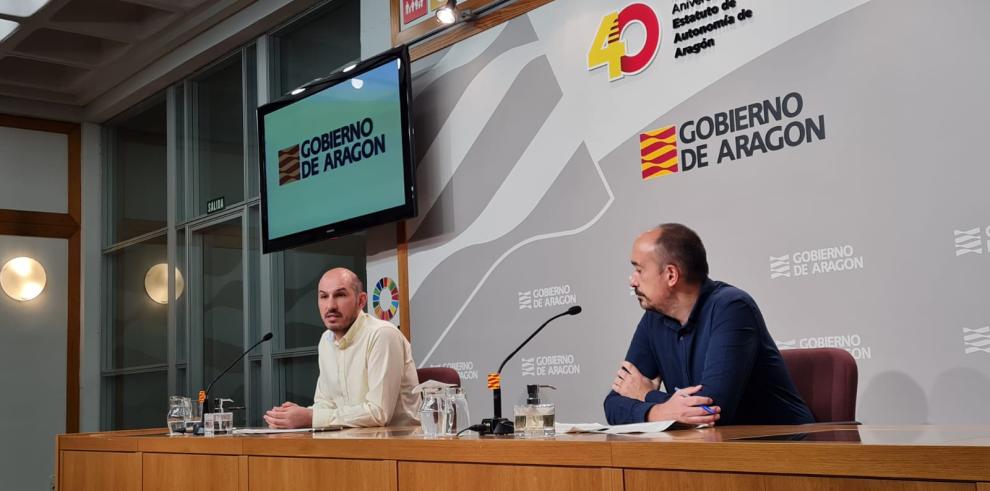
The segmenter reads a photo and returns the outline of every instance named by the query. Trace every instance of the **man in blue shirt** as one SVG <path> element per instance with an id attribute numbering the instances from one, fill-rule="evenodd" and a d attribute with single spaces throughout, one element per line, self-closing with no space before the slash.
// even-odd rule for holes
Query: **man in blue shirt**
<path id="1" fill-rule="evenodd" d="M 634 334 L 629 350 L 604 403 L 607 420 L 611 424 L 672 420 L 687 424 L 798 424 L 815 422 L 812 414 L 798 394 L 755 301 L 745 292 L 728 284 L 709 279 L 706 252 L 698 235 L 682 224 L 664 224 L 640 235 L 633 245 L 631 260 L 634 270 L 629 280 L 641 307 L 646 310 Z M 657 390 L 662 382 L 667 391 Z"/>

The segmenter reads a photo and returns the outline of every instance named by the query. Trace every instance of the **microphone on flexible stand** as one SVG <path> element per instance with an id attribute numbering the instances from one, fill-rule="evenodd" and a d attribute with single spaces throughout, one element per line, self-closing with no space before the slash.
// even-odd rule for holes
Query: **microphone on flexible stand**
<path id="1" fill-rule="evenodd" d="M 488 388 L 492 389 L 493 393 L 493 418 L 488 418 L 484 419 L 481 425 L 476 425 L 470 428 L 482 434 L 490 434 L 501 435 L 512 434 L 514 431 L 514 423 L 501 416 L 501 383 L 500 375 L 506 363 L 546 326 L 552 321 L 560 317 L 567 315 L 576 315 L 582 312 L 581 306 L 573 306 L 566 311 L 552 317 L 546 321 L 528 337 L 513 351 L 504 360 L 499 367 L 497 372 L 488 374 Z"/>
<path id="2" fill-rule="evenodd" d="M 204 435 L 205 415 L 209 409 L 209 393 L 215 383 L 234 367 L 245 356 L 256 347 L 261 344 L 272 339 L 273 335 L 270 331 L 262 337 L 259 341 L 246 350 L 225 369 L 219 375 L 218 374 L 208 386 L 205 391 L 201 391 L 199 398 L 203 404 L 200 424 L 194 427 L 194 435 Z"/>

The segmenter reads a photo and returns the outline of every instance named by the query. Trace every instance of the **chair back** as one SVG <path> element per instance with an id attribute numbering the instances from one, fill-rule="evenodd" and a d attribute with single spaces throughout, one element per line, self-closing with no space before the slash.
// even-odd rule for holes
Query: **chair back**
<path id="1" fill-rule="evenodd" d="M 817 422 L 855 422 L 855 415 L 858 375 L 856 361 L 848 351 L 836 348 L 816 348 L 814 349 L 794 349 L 782 350 L 781 354 L 798 392 L 811 411 Z"/>
<path id="2" fill-rule="evenodd" d="M 420 384 L 428 380 L 434 380 L 443 383 L 460 386 L 460 378 L 457 371 L 448 367 L 429 367 L 417 369 L 417 374 Z"/>

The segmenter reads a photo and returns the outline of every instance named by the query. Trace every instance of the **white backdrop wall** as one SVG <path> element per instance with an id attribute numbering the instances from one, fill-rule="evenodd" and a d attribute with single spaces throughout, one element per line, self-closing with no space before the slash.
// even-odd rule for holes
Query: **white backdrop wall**
<path id="1" fill-rule="evenodd" d="M 64 134 L 0 126 L 0 146 L 3 150 L 0 156 L 0 209 L 11 209 L 58 213 L 68 213 L 68 199 L 65 191 L 68 186 L 68 171 L 65 163 L 68 159 L 68 137 Z"/>
<path id="2" fill-rule="evenodd" d="M 414 101 L 420 216 L 409 223 L 411 320 L 414 356 L 419 366 L 448 365 L 460 371 L 476 420 L 492 411 L 484 377 L 542 321 L 576 303 L 585 313 L 558 320 L 513 359 L 502 374 L 506 412 L 524 397 L 526 383 L 555 384 L 559 421 L 603 421 L 602 401 L 642 313 L 627 287 L 629 246 L 638 232 L 662 222 L 682 222 L 697 230 L 707 245 L 712 276 L 750 292 L 760 305 L 772 334 L 782 349 L 833 346 L 850 350 L 859 365 L 858 419 L 868 423 L 989 422 L 990 412 L 972 410 L 990 402 L 990 310 L 986 301 L 990 278 L 990 196 L 983 190 L 990 175 L 983 147 L 990 80 L 990 34 L 980 20 L 990 14 L 990 4 L 974 0 L 942 2 L 880 0 L 703 2 L 697 7 L 667 0 L 642 1 L 659 19 L 660 41 L 654 60 L 642 70 L 610 82 L 606 67 L 589 69 L 588 53 L 605 15 L 624 10 L 626 1 L 573 0 L 554 2 L 415 63 Z M 650 133 L 674 126 L 677 162 L 658 154 Z M 643 24 L 632 23 L 620 33 L 630 56 L 649 43 Z M 674 172 L 644 180 L 643 156 Z M 690 37 L 690 30 L 728 17 L 736 22 Z M 681 20 L 713 7 L 719 12 L 682 26 Z M 678 50 L 701 42 L 700 52 L 679 56 Z M 731 127 L 718 132 L 716 121 L 735 117 Z M 780 104 L 781 116 L 767 116 Z"/>

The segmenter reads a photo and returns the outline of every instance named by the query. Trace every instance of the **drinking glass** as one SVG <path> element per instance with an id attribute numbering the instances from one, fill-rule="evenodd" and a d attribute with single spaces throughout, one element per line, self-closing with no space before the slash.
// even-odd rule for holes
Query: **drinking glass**
<path id="1" fill-rule="evenodd" d="M 440 388 L 425 388 L 422 393 L 422 402 L 419 411 L 420 422 L 424 435 L 428 437 L 437 437 L 443 430 L 441 423 L 443 411 L 443 396 Z"/>
<path id="2" fill-rule="evenodd" d="M 536 436 L 555 436 L 555 405 L 552 403 L 544 403 L 535 406 L 535 410 L 542 429 L 542 433 L 538 432 Z"/>
<path id="3" fill-rule="evenodd" d="M 532 405 L 514 405 L 513 409 L 514 419 L 514 437 L 519 438 L 525 438 L 527 435 L 527 428 L 529 420 L 529 416 L 532 411 Z"/>
<path id="4" fill-rule="evenodd" d="M 169 396 L 169 406 L 167 414 L 167 424 L 170 435 L 175 435 L 185 433 L 187 428 L 187 423 L 192 417 L 191 402 L 188 397 L 176 396 Z"/>
<path id="5" fill-rule="evenodd" d="M 198 403 L 193 403 L 190 399 L 190 417 L 186 421 L 185 432 L 189 434 L 193 434 L 195 430 L 195 425 L 201 422 L 202 414 L 202 405 Z"/>
<path id="6" fill-rule="evenodd" d="M 219 421 L 218 417 L 219 413 L 208 412 L 203 415 L 204 424 L 203 428 L 204 428 L 203 436 L 213 436 L 215 433 L 216 426 Z"/>
<path id="7" fill-rule="evenodd" d="M 215 420 L 216 429 L 215 430 L 215 434 L 228 434 L 233 431 L 233 413 L 229 412 L 222 413 L 216 413 Z"/>
<path id="8" fill-rule="evenodd" d="M 468 402 L 461 387 L 450 387 L 445 390 L 445 400 L 449 411 L 447 415 L 447 419 L 444 432 L 450 435 L 454 435 L 467 428 L 471 425 L 471 420 L 469 414 Z"/>

